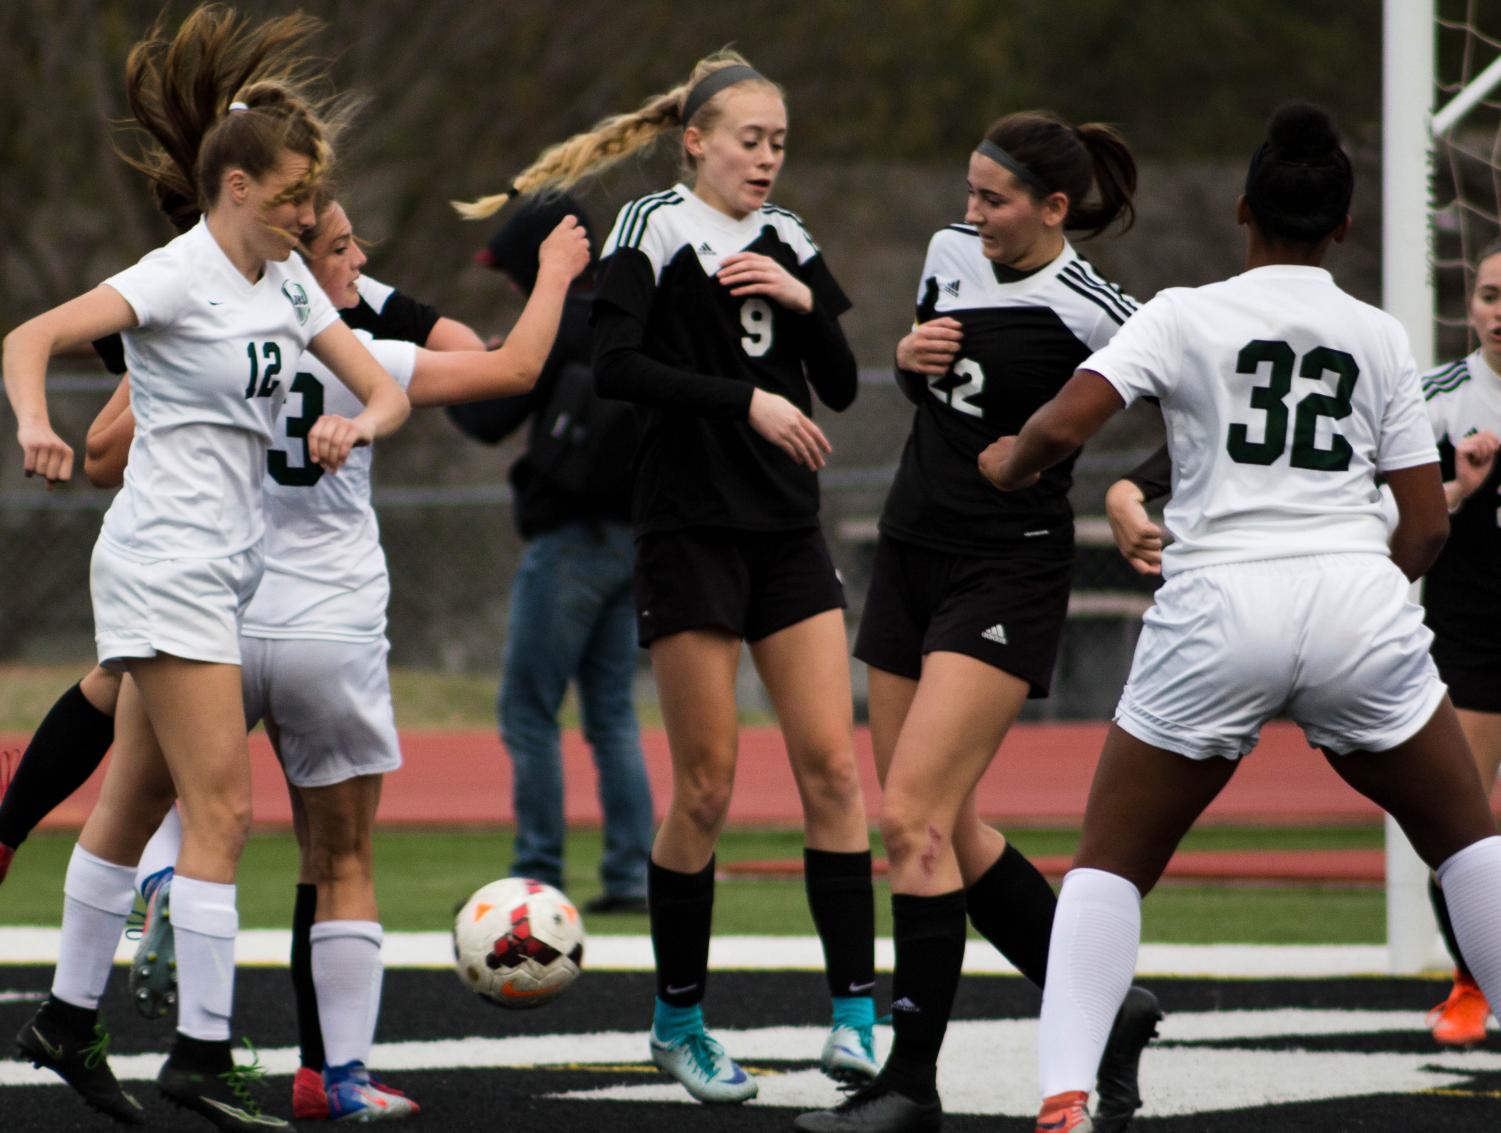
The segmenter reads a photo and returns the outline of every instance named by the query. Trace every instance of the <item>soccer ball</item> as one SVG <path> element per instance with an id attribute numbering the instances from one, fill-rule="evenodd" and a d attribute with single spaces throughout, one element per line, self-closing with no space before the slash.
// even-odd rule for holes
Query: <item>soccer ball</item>
<path id="1" fill-rule="evenodd" d="M 529 878 L 510 877 L 488 884 L 474 893 L 456 914 L 453 936 L 457 975 L 467 987 L 493 1003 L 506 1008 L 534 1008 L 555 999 L 578 977 L 582 965 L 584 931 L 579 912 L 559 890 Z"/>

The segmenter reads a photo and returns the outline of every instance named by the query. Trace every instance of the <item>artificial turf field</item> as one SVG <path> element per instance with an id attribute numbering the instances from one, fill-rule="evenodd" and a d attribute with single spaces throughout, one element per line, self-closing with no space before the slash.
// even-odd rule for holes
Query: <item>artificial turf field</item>
<path id="1" fill-rule="evenodd" d="M 788 1130 L 795 1113 L 835 1102 L 839 1095 L 813 1068 L 827 1015 L 822 976 L 805 972 L 719 973 L 712 976 L 708 1012 L 714 1031 L 761 1079 L 761 1097 L 742 1108 L 711 1109 L 692 1102 L 644 1061 L 652 978 L 647 972 L 590 972 L 560 1000 L 534 1012 L 501 1012 L 466 993 L 448 971 L 398 969 L 387 972 L 380 1041 L 372 1063 L 425 1107 L 410 1127 L 461 1133 L 750 1130 Z M 1422 1010 L 1443 992 L 1434 980 L 1368 979 L 1328 980 L 1151 980 L 1169 1015 L 1142 1065 L 1147 1107 L 1132 1130 L 1236 1133 L 1253 1130 L 1494 1131 L 1501 1108 L 1501 1045 L 1453 1054 L 1435 1049 L 1421 1025 Z M 1027 1131 L 1035 1108 L 1035 991 L 1018 978 L 975 976 L 963 981 L 943 1058 L 946 1131 Z M 254 1037 L 270 1070 L 268 1100 L 272 1112 L 287 1112 L 295 1038 L 285 970 L 242 969 L 237 989 L 237 1030 Z M 146 1105 L 152 1130 L 206 1130 L 203 1120 L 166 1107 L 150 1087 L 171 1030 L 136 1017 L 115 978 L 103 1009 L 113 1028 L 111 1063 Z M 86 1110 L 63 1085 L 10 1083 L 43 1079 L 27 1065 L 0 1061 L 0 1129 L 20 1133 L 114 1128 L 106 1119 Z M 25 1022 L 49 979 L 47 968 L 0 966 L 0 1033 L 11 1035 Z"/>

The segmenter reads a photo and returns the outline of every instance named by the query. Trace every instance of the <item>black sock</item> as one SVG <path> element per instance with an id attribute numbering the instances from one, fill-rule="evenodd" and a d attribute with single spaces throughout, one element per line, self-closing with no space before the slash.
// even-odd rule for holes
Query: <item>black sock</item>
<path id="1" fill-rule="evenodd" d="M 1468 967 L 1463 958 L 1449 913 L 1445 896 L 1435 877 L 1430 874 L 1428 881 L 1428 890 L 1432 907 L 1448 951 L 1454 962 L 1458 973 L 1465 978 L 1473 978 Z"/>
<path id="2" fill-rule="evenodd" d="M 923 1102 L 936 1099 L 936 1066 L 962 969 L 966 930 L 964 890 L 933 896 L 892 894 L 895 957 L 892 998 L 894 1041 L 890 1056 L 881 1075 L 896 1091 Z"/>
<path id="3" fill-rule="evenodd" d="M 702 1001 L 706 986 L 714 891 L 715 859 L 711 856 L 708 864 L 697 873 L 683 873 L 667 869 L 650 860 L 648 867 L 648 901 L 651 936 L 656 962 L 657 995 L 664 1002 L 675 1007 L 690 1007 Z"/>
<path id="4" fill-rule="evenodd" d="M 233 1068 L 230 1040 L 199 1040 L 178 1031 L 168 1060 L 178 1068 L 189 1069 L 207 1074 L 218 1074 Z"/>
<path id="5" fill-rule="evenodd" d="M 1041 988 L 1045 980 L 1051 932 L 1058 899 L 1047 881 L 1031 862 L 1008 841 L 1001 856 L 966 892 L 969 922 L 1033 984 Z"/>
<path id="6" fill-rule="evenodd" d="M 89 1009 L 63 1001 L 50 994 L 44 1002 L 41 1014 L 45 1020 L 55 1023 L 64 1030 L 81 1035 L 91 1035 L 99 1017 L 98 1008 Z"/>
<path id="7" fill-rule="evenodd" d="M 292 926 L 291 973 L 295 997 L 301 1066 L 321 1072 L 326 1061 L 316 994 L 312 973 L 310 935 L 316 912 L 316 885 L 299 883 L 296 887 L 296 896 Z"/>
<path id="8" fill-rule="evenodd" d="M 834 852 L 804 849 L 805 879 L 810 911 L 823 948 L 830 995 L 839 997 L 872 995 L 874 988 L 874 903 L 870 852 Z"/>
<path id="9" fill-rule="evenodd" d="M 101 763 L 113 740 L 114 718 L 93 707 L 76 683 L 55 702 L 33 735 L 0 802 L 0 842 L 12 848 L 19 847 L 37 824 L 62 802 L 75 792 Z"/>

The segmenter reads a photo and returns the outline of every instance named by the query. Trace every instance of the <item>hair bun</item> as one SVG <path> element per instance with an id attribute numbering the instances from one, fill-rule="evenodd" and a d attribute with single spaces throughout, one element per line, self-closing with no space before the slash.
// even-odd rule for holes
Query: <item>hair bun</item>
<path id="1" fill-rule="evenodd" d="M 1268 124 L 1267 140 L 1274 159 L 1304 162 L 1314 162 L 1333 159 L 1340 146 L 1340 139 L 1333 121 L 1327 112 L 1316 106 L 1306 103 L 1291 103 L 1278 107 Z"/>

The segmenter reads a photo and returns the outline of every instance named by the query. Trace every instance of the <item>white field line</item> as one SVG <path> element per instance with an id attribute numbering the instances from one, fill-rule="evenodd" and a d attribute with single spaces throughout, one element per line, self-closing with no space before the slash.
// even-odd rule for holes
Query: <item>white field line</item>
<path id="1" fill-rule="evenodd" d="M 1316 978 L 1388 974 L 1387 949 L 1380 945 L 1189 945 L 1145 944 L 1139 953 L 1138 972 L 1143 975 L 1231 978 Z M 816 937 L 754 936 L 719 936 L 712 941 L 709 965 L 716 970 L 822 970 L 822 950 Z M 382 957 L 389 968 L 446 968 L 452 963 L 452 945 L 448 932 L 388 932 L 385 937 Z M 601 970 L 650 971 L 653 966 L 650 939 L 641 935 L 594 935 L 585 944 L 585 968 Z M 51 964 L 57 962 L 59 929 L 39 928 L 0 928 L 0 964 Z M 285 930 L 244 930 L 238 935 L 236 961 L 243 965 L 286 967 L 290 950 L 290 933 Z M 970 973 L 1015 974 L 1015 969 L 985 942 L 968 942 L 964 969 Z M 877 969 L 891 971 L 894 953 L 890 938 L 877 940 Z M 136 945 L 123 938 L 115 960 L 128 963 Z"/>

